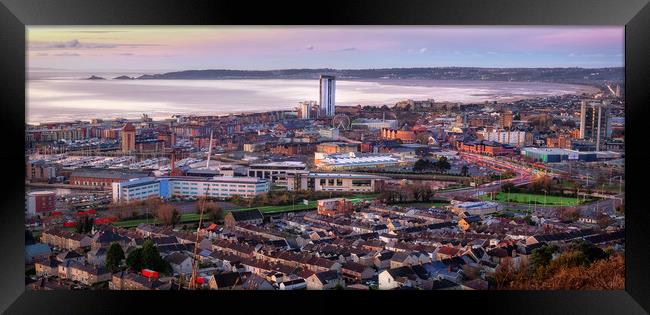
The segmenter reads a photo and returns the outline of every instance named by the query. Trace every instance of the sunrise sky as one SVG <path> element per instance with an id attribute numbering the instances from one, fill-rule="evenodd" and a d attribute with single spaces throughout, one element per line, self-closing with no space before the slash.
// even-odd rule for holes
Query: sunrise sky
<path id="1" fill-rule="evenodd" d="M 50 69 L 83 71 L 92 70 L 124 70 L 141 71 L 201 69 L 231 69 L 260 70 L 298 68 L 336 68 L 343 69 L 407 67 L 472 66 L 482 67 L 619 67 L 624 65 L 624 27 L 614 27 L 437 27 L 314 27 L 310 26 L 292 27 L 265 26 L 235 27 L 214 26 L 146 27 L 135 26 L 101 27 L 88 26 L 64 27 L 28 26 L 27 31 L 28 70 Z"/>

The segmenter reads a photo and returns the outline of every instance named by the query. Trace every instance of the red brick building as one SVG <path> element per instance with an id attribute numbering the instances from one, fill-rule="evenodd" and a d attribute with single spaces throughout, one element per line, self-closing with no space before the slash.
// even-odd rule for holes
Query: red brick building
<path id="1" fill-rule="evenodd" d="M 404 143 L 412 143 L 416 142 L 417 138 L 416 133 L 411 130 L 398 130 L 394 129 L 382 128 L 381 131 L 381 138 L 384 139 L 391 140 L 396 139 L 400 140 Z"/>
<path id="2" fill-rule="evenodd" d="M 270 148 L 272 154 L 290 156 L 299 155 L 313 154 L 315 150 L 315 146 L 313 144 L 297 143 L 293 143 L 289 144 L 279 144 Z"/>
<path id="3" fill-rule="evenodd" d="M 342 214 L 346 214 L 352 212 L 353 209 L 352 202 L 343 198 L 334 198 L 328 199 L 318 200 L 317 209 L 317 213 L 321 215 L 334 216 Z"/>
<path id="4" fill-rule="evenodd" d="M 473 141 L 465 142 L 457 141 L 457 149 L 462 152 L 476 153 L 478 154 L 494 156 L 512 154 L 514 151 L 513 147 L 496 142 L 484 140 L 477 141 Z"/>
<path id="5" fill-rule="evenodd" d="M 51 212 L 56 210 L 56 196 L 55 192 L 51 191 L 38 191 L 34 192 L 30 192 L 28 195 L 27 206 L 27 213 L 33 216 L 37 215 Z"/>
<path id="6" fill-rule="evenodd" d="M 125 181 L 134 178 L 146 177 L 150 174 L 146 172 L 134 172 L 118 170 L 96 169 L 77 169 L 72 172 L 69 179 L 69 183 L 73 185 L 85 186 L 102 188 L 111 189 L 112 183 L 116 182 Z"/>

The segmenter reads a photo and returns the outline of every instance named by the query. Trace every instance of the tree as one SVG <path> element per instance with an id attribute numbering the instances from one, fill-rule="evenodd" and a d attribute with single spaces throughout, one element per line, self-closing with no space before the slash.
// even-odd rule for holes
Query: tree
<path id="1" fill-rule="evenodd" d="M 413 167 L 413 171 L 420 172 L 424 171 L 425 170 L 430 169 L 430 165 L 431 163 L 427 160 L 419 158 L 416 162 L 415 162 Z"/>
<path id="2" fill-rule="evenodd" d="M 30 245 L 35 243 L 36 241 L 31 231 L 27 230 L 25 230 L 25 245 Z"/>
<path id="3" fill-rule="evenodd" d="M 548 265 L 552 259 L 552 255 L 558 250 L 557 246 L 553 245 L 545 245 L 533 250 L 530 258 L 531 266 L 537 269 Z"/>
<path id="4" fill-rule="evenodd" d="M 607 254 L 599 247 L 594 245 L 591 243 L 584 241 L 580 241 L 573 244 L 573 249 L 582 253 L 589 263 L 592 263 L 598 260 L 607 258 Z"/>
<path id="5" fill-rule="evenodd" d="M 421 185 L 414 185 L 412 189 L 413 191 L 413 195 L 416 200 L 425 201 L 429 201 L 434 195 L 434 191 L 428 185 L 424 184 L 419 184 Z"/>
<path id="6" fill-rule="evenodd" d="M 434 168 L 439 171 L 441 172 L 448 171 L 451 167 L 451 165 L 446 157 L 442 156 L 434 164 Z"/>
<path id="7" fill-rule="evenodd" d="M 461 176 L 466 177 L 469 175 L 469 169 L 467 165 L 463 165 L 461 168 Z"/>
<path id="8" fill-rule="evenodd" d="M 166 204 L 159 207 L 156 212 L 156 218 L 164 224 L 175 226 L 180 220 L 180 214 L 174 206 Z"/>
<path id="9" fill-rule="evenodd" d="M 106 267 L 113 272 L 117 270 L 120 265 L 121 261 L 125 258 L 124 251 L 119 243 L 112 243 L 107 253 L 106 258 Z"/>
<path id="10" fill-rule="evenodd" d="M 207 203 L 206 202 L 204 211 L 208 216 L 209 220 L 215 222 L 223 220 L 225 216 L 224 210 L 216 203 Z"/>
<path id="11" fill-rule="evenodd" d="M 143 269 L 151 269 L 162 273 L 166 273 L 170 271 L 171 267 L 168 262 L 161 257 L 159 252 L 151 240 L 146 240 L 141 248 L 133 250 L 127 257 L 126 262 L 129 267 L 136 271 Z"/>
<path id="12" fill-rule="evenodd" d="M 580 209 L 576 207 L 561 207 L 556 210 L 556 216 L 560 218 L 561 220 L 566 221 L 575 221 L 580 217 L 580 213 L 581 213 Z"/>
<path id="13" fill-rule="evenodd" d="M 78 218 L 76 226 L 75 226 L 77 233 L 83 234 L 86 233 L 90 233 L 92 230 L 93 224 L 93 220 L 86 215 L 83 215 Z"/>
<path id="14" fill-rule="evenodd" d="M 143 260 L 142 255 L 142 250 L 143 249 L 139 248 L 134 250 L 129 253 L 126 259 L 126 263 L 131 269 L 135 271 L 139 271 L 144 268 Z"/>
<path id="15" fill-rule="evenodd" d="M 601 213 L 597 216 L 597 222 L 600 227 L 604 229 L 605 228 L 610 225 L 614 222 L 612 218 L 610 218 L 607 214 Z"/>

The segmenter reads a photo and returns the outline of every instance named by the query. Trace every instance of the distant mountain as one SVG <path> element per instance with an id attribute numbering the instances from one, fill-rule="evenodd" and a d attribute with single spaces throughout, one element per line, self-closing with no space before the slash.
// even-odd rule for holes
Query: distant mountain
<path id="1" fill-rule="evenodd" d="M 168 79 L 185 80 L 197 79 L 204 80 L 231 79 L 317 79 L 321 75 L 334 75 L 341 80 L 366 80 L 399 79 L 446 80 L 467 80 L 545 82 L 588 84 L 608 82 L 622 83 L 624 76 L 624 68 L 600 68 L 596 69 L 574 68 L 484 68 L 462 67 L 443 67 L 439 68 L 397 68 L 375 69 L 357 69 L 347 70 L 323 68 L 319 69 L 250 70 L 228 70 L 224 69 L 206 70 L 189 70 L 156 74 L 143 75 L 136 78 L 142 80 L 153 79 L 164 80 Z"/>
<path id="2" fill-rule="evenodd" d="M 86 79 L 88 80 L 105 80 L 105 78 L 93 75 L 90 77 Z"/>
<path id="3" fill-rule="evenodd" d="M 121 75 L 123 76 L 119 76 L 112 79 L 115 80 L 131 80 L 135 79 L 134 77 L 130 77 L 125 75 Z"/>

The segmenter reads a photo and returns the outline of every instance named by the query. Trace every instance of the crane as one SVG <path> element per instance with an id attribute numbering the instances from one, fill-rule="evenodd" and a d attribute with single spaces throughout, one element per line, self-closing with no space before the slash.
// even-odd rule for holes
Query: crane
<path id="1" fill-rule="evenodd" d="M 196 283 L 198 276 L 198 261 L 197 257 L 198 253 L 197 252 L 199 245 L 200 230 L 202 225 L 205 206 L 206 201 L 208 196 L 209 185 L 207 185 L 206 188 L 205 196 L 202 201 L 200 209 L 200 214 L 199 221 L 196 233 L 195 244 L 193 254 L 193 262 L 192 273 L 189 285 L 189 289 L 197 289 Z"/>

